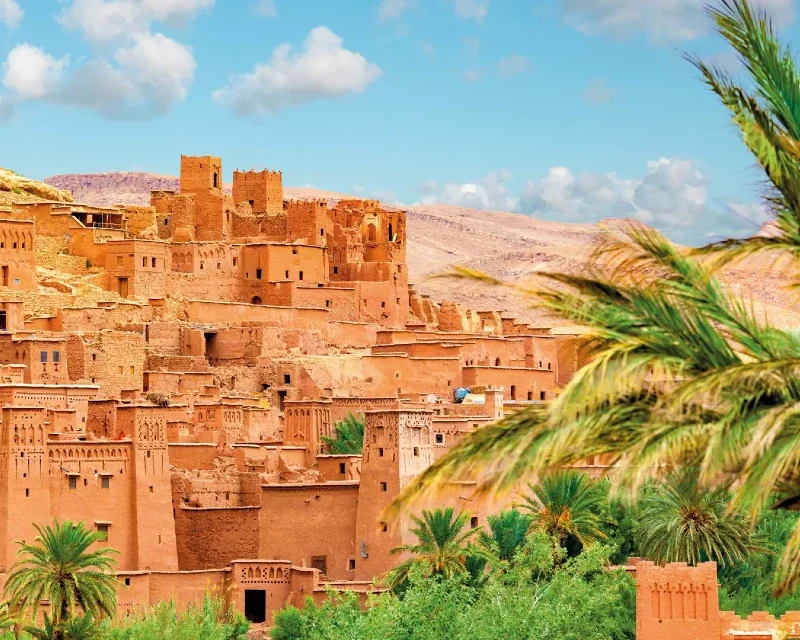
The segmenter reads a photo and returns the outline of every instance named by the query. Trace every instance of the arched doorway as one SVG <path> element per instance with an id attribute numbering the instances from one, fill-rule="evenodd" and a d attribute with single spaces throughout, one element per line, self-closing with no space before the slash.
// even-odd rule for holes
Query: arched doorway
<path id="1" fill-rule="evenodd" d="M 251 301 L 251 304 L 256 305 L 261 305 L 262 303 L 262 299 L 258 296 L 254 296 Z"/>

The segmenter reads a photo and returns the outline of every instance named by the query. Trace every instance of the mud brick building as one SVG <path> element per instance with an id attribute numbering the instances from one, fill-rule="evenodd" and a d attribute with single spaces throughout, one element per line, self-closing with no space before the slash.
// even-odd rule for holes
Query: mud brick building
<path id="1" fill-rule="evenodd" d="M 16 203 L 0 228 L 0 582 L 12 563 L 17 541 L 33 537 L 33 524 L 65 517 L 98 529 L 119 553 L 120 609 L 126 612 L 172 596 L 183 603 L 199 599 L 209 590 L 225 595 L 254 622 L 269 622 L 273 611 L 307 596 L 323 598 L 328 587 L 366 593 L 399 559 L 388 552 L 408 540 L 408 521 L 383 522 L 384 510 L 398 492 L 464 436 L 524 405 L 550 401 L 583 361 L 577 338 L 518 323 L 500 311 L 476 311 L 421 296 L 408 281 L 405 212 L 370 200 L 284 201 L 280 171 L 234 171 L 231 192 L 223 186 L 220 157 L 181 157 L 179 192 L 154 191 L 150 207 L 93 207 L 76 203 Z M 322 442 L 350 412 L 365 419 L 366 431 L 362 455 L 331 456 Z M 502 507 L 473 497 L 479 478 L 463 478 L 438 500 L 469 512 L 472 526 L 483 525 L 487 514 Z"/>

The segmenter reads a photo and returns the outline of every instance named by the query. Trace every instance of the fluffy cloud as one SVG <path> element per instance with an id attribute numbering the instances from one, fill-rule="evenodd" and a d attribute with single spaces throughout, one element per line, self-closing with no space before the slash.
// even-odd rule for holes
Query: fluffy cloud
<path id="1" fill-rule="evenodd" d="M 590 82 L 582 94 L 582 98 L 587 104 L 599 105 L 607 103 L 616 96 L 617 92 L 609 87 L 606 80 L 602 79 L 595 79 Z"/>
<path id="2" fill-rule="evenodd" d="M 510 171 L 503 170 L 498 172 L 491 172 L 488 176 L 471 183 L 449 183 L 441 184 L 431 181 L 424 183 L 419 187 L 420 196 L 419 205 L 444 204 L 485 210 L 518 211 L 518 199 L 510 195 L 506 184 L 511 177 Z"/>
<path id="3" fill-rule="evenodd" d="M 71 0 L 57 17 L 65 29 L 79 32 L 85 39 L 98 46 L 101 55 L 71 67 L 67 56 L 57 60 L 40 48 L 27 43 L 19 45 L 10 52 L 4 64 L 3 84 L 10 92 L 3 98 L 5 114 L 15 106 L 26 101 L 38 100 L 90 109 L 105 117 L 120 119 L 143 119 L 166 113 L 174 103 L 185 98 L 194 79 L 196 64 L 191 48 L 153 30 L 153 24 L 161 22 L 172 25 L 180 25 L 214 4 L 216 0 Z"/>
<path id="4" fill-rule="evenodd" d="M 37 47 L 26 43 L 15 46 L 9 53 L 3 67 L 3 85 L 21 99 L 26 100 L 42 99 L 60 84 L 63 71 L 68 63 L 68 59 L 64 58 L 57 60 Z"/>
<path id="5" fill-rule="evenodd" d="M 277 12 L 275 6 L 274 0 L 260 0 L 256 5 L 256 11 L 260 14 L 267 17 L 272 18 L 277 17 Z"/>
<path id="6" fill-rule="evenodd" d="M 382 75 L 380 68 L 366 59 L 363 55 L 344 48 L 342 39 L 326 27 L 320 26 L 311 30 L 304 43 L 302 52 L 294 53 L 290 44 L 279 45 L 274 51 L 270 61 L 256 65 L 251 73 L 233 76 L 228 85 L 212 93 L 216 102 L 232 109 L 241 115 L 250 115 L 272 113 L 282 108 L 321 98 L 335 98 L 364 91 L 366 87 Z"/>
<path id="7" fill-rule="evenodd" d="M 5 24 L 8 28 L 13 29 L 19 25 L 23 17 L 24 13 L 20 7 L 16 0 L 0 0 L 0 24 Z"/>
<path id="8" fill-rule="evenodd" d="M 643 32 L 653 41 L 658 42 L 695 39 L 706 33 L 710 25 L 704 10 L 704 3 L 697 0 L 559 0 L 565 21 L 586 34 L 606 34 L 620 36 Z M 767 10 L 777 24 L 787 24 L 794 19 L 794 0 L 753 0 L 753 5 Z"/>
<path id="9" fill-rule="evenodd" d="M 497 62 L 492 66 L 484 66 L 479 68 L 471 69 L 461 72 L 460 77 L 466 82 L 476 82 L 487 77 L 497 77 L 502 79 L 514 76 L 529 70 L 531 66 L 531 62 L 529 58 L 515 54 L 511 54 Z"/>
<path id="10" fill-rule="evenodd" d="M 491 0 L 447 0 L 453 4 L 455 13 L 459 18 L 466 19 L 471 19 L 481 23 L 487 16 Z"/>
<path id="11" fill-rule="evenodd" d="M 489 210 L 501 210 L 525 213 L 539 218 L 567 222 L 593 223 L 609 218 L 631 218 L 643 221 L 663 231 L 676 241 L 686 244 L 700 244 L 713 238 L 753 234 L 770 216 L 762 205 L 729 201 L 715 206 L 708 201 L 708 179 L 690 160 L 662 158 L 648 163 L 644 175 L 634 178 L 621 178 L 613 173 L 605 174 L 585 172 L 574 174 L 566 167 L 553 167 L 544 178 L 528 181 L 517 196 L 507 187 L 511 176 L 507 171 L 496 172 L 470 184 L 425 182 L 419 189 L 421 193 L 419 204 L 444 204 Z"/>
<path id="12" fill-rule="evenodd" d="M 164 22 L 173 25 L 179 25 L 196 16 L 200 11 L 211 8 L 215 4 L 215 0 L 73 0 L 71 4 L 64 8 L 58 18 L 62 25 L 67 29 L 80 31 L 83 36 L 91 42 L 100 43 L 113 42 L 145 32 L 149 32 L 153 23 Z"/>
<path id="13" fill-rule="evenodd" d="M 400 17 L 414 5 L 415 0 L 381 0 L 381 1 L 378 7 L 378 20 L 385 23 Z"/>
<path id="14" fill-rule="evenodd" d="M 90 60 L 70 70 L 67 56 L 57 60 L 40 49 L 27 43 L 19 45 L 12 50 L 4 64 L 3 84 L 11 92 L 5 99 L 12 105 L 27 101 L 40 100 L 90 109 L 106 117 L 121 119 L 142 119 L 166 112 L 173 103 L 184 98 L 194 77 L 195 61 L 190 49 L 161 34 L 144 33 L 135 36 L 130 46 L 118 48 L 114 56 L 115 65 L 104 59 Z"/>

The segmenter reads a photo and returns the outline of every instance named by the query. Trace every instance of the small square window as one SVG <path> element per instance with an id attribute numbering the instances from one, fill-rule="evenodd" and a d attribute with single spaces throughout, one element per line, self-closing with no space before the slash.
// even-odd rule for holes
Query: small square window
<path id="1" fill-rule="evenodd" d="M 387 490 L 387 482 L 380 482 L 380 491 L 382 492 L 386 492 Z"/>
<path id="2" fill-rule="evenodd" d="M 356 560 L 352 558 L 348 560 L 348 568 L 350 571 L 354 571 L 356 567 Z"/>
<path id="3" fill-rule="evenodd" d="M 47 363 L 48 361 L 48 352 L 46 351 L 41 351 L 40 354 L 40 362 L 43 363 Z"/>
<path id="4" fill-rule="evenodd" d="M 102 476 L 101 479 L 101 488 L 105 489 L 109 489 L 110 487 L 110 477 L 108 476 Z"/>
<path id="5" fill-rule="evenodd" d="M 346 463 L 339 463 L 339 471 L 340 475 L 345 475 L 346 471 Z"/>
<path id="6" fill-rule="evenodd" d="M 383 457 L 384 455 L 384 449 L 379 447 L 378 452 L 379 457 Z"/>
<path id="7" fill-rule="evenodd" d="M 157 264 L 157 258 L 153 257 L 151 259 L 151 266 L 152 268 L 156 268 Z"/>
<path id="8" fill-rule="evenodd" d="M 444 442 L 444 436 L 442 433 L 439 433 L 435 434 L 435 443 L 438 444 L 443 444 Z"/>
<path id="9" fill-rule="evenodd" d="M 13 249 L 16 249 L 17 247 L 17 242 L 13 242 Z"/>
<path id="10" fill-rule="evenodd" d="M 164 225 L 167 226 L 168 226 L 169 222 L 169 220 L 170 219 L 166 218 L 164 220 Z"/>
<path id="11" fill-rule="evenodd" d="M 69 476 L 68 481 L 69 490 L 70 489 L 76 489 L 77 487 L 77 477 L 75 476 Z"/>
<path id="12" fill-rule="evenodd" d="M 53 351 L 52 356 L 52 360 L 55 364 L 60 362 L 60 351 Z"/>
<path id="13" fill-rule="evenodd" d="M 478 527 L 478 517 L 473 516 L 470 520 L 470 527 L 474 529 Z"/>
<path id="14" fill-rule="evenodd" d="M 284 374 L 283 379 L 284 377 L 284 384 L 291 384 L 291 375 L 289 374 Z"/>
<path id="15" fill-rule="evenodd" d="M 99 538 L 103 541 L 108 541 L 109 525 L 105 523 L 97 523 L 96 528 L 97 532 L 103 537 Z"/>
<path id="16" fill-rule="evenodd" d="M 333 272 L 334 274 L 338 274 L 338 266 L 334 266 L 333 268 Z"/>
<path id="17" fill-rule="evenodd" d="M 131 579 L 126 577 L 124 580 L 125 587 L 126 586 L 130 586 L 131 582 Z"/>
<path id="18" fill-rule="evenodd" d="M 386 303 L 387 302 L 383 301 L 381 303 L 381 308 L 385 308 L 386 307 Z"/>

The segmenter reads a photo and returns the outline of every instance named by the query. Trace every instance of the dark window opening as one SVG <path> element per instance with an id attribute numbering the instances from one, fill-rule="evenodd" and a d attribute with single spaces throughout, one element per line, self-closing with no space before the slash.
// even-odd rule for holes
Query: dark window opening
<path id="1" fill-rule="evenodd" d="M 43 363 L 47 363 L 48 361 L 48 352 L 46 351 L 41 351 L 40 354 L 40 362 Z"/>
<path id="2" fill-rule="evenodd" d="M 303 281 L 303 275 L 304 277 L 303 271 L 299 271 L 299 280 Z"/>
<path id="3" fill-rule="evenodd" d="M 419 447 L 413 447 L 413 456 L 417 457 L 421 454 L 420 453 Z"/>
<path id="4" fill-rule="evenodd" d="M 110 487 L 110 477 L 108 476 L 103 476 L 101 479 L 101 488 L 105 489 L 109 489 Z"/>
<path id="5" fill-rule="evenodd" d="M 379 457 L 383 457 L 384 455 L 384 449 L 379 447 L 378 452 Z"/>
<path id="6" fill-rule="evenodd" d="M 279 407 L 280 411 L 284 411 L 285 406 L 285 402 L 287 394 L 288 393 L 284 390 L 280 390 L 282 391 L 278 391 L 279 403 Z"/>
<path id="7" fill-rule="evenodd" d="M 98 533 L 103 537 L 99 538 L 103 541 L 108 541 L 109 525 L 107 524 L 96 524 L 96 529 Z"/>
<path id="8" fill-rule="evenodd" d="M 125 587 L 126 586 L 130 586 L 131 582 L 131 579 L 126 577 L 124 580 Z"/>
<path id="9" fill-rule="evenodd" d="M 392 223 L 389 223 L 388 228 L 388 241 L 391 242 L 393 241 L 393 228 Z"/>
<path id="10" fill-rule="evenodd" d="M 251 301 L 251 304 L 256 305 L 260 305 L 262 304 L 262 300 L 261 297 L 258 296 L 254 296 Z"/>
<path id="11" fill-rule="evenodd" d="M 53 351 L 52 356 L 52 360 L 55 364 L 60 362 L 60 351 Z"/>
<path id="12" fill-rule="evenodd" d="M 76 489 L 77 487 L 77 477 L 71 475 L 68 479 L 68 483 L 69 489 Z"/>
<path id="13" fill-rule="evenodd" d="M 473 516 L 470 520 L 470 527 L 474 529 L 478 527 L 478 517 Z"/>
<path id="14" fill-rule="evenodd" d="M 382 492 L 386 492 L 387 490 L 387 482 L 380 482 L 380 491 Z"/>
<path id="15" fill-rule="evenodd" d="M 4 311 L 0 311 L 0 331 L 6 331 L 7 329 L 7 312 L 3 310 Z"/>
<path id="16" fill-rule="evenodd" d="M 511 385 L 510 390 L 511 398 L 512 400 L 516 400 L 516 387 L 515 385 Z"/>
<path id="17" fill-rule="evenodd" d="M 246 589 L 244 593 L 244 611 L 245 617 L 250 623 L 260 624 L 266 622 L 266 590 L 258 590 Z"/>
<path id="18" fill-rule="evenodd" d="M 324 237 L 325 234 L 324 229 L 320 229 L 320 236 L 323 237 Z"/>
<path id="19" fill-rule="evenodd" d="M 311 564 L 312 568 L 319 570 L 322 575 L 327 575 L 327 556 L 312 556 L 311 560 Z"/>
<path id="20" fill-rule="evenodd" d="M 348 562 L 348 568 L 350 571 L 354 571 L 356 567 L 356 560 L 354 559 L 349 559 Z"/>
<path id="21" fill-rule="evenodd" d="M 346 463 L 339 463 L 339 472 L 341 475 L 345 475 L 346 471 Z"/>
<path id="22" fill-rule="evenodd" d="M 152 259 L 151 257 L 151 266 L 152 268 L 156 268 L 157 264 L 157 258 L 153 257 Z"/>
<path id="23" fill-rule="evenodd" d="M 29 488 L 26 488 L 25 491 L 25 497 L 29 497 L 30 493 L 28 492 L 30 491 Z"/>
<path id="24" fill-rule="evenodd" d="M 380 523 L 381 531 L 383 532 L 387 532 L 388 530 L 388 525 L 386 522 L 382 522 Z"/>
<path id="25" fill-rule="evenodd" d="M 333 272 L 334 274 L 338 274 L 338 266 L 334 266 L 333 268 Z"/>
<path id="26" fill-rule="evenodd" d="M 545 390 L 541 390 L 540 393 L 540 400 L 545 400 L 546 398 L 546 392 Z"/>
<path id="27" fill-rule="evenodd" d="M 291 384 L 291 375 L 289 374 L 284 374 L 283 378 L 284 380 L 284 384 Z"/>
<path id="28" fill-rule="evenodd" d="M 534 400 L 533 399 L 533 392 L 531 391 L 529 391 L 527 395 L 527 399 L 530 401 Z"/>
<path id="29" fill-rule="evenodd" d="M 438 434 L 435 434 L 435 443 L 438 444 L 443 444 L 444 442 L 444 435 L 440 433 L 436 433 Z"/>
<path id="30" fill-rule="evenodd" d="M 214 172 L 212 178 L 212 184 L 213 188 L 217 188 L 218 186 L 218 176 L 217 172 Z"/>
<path id="31" fill-rule="evenodd" d="M 496 358 L 495 362 L 495 366 L 498 367 L 499 367 L 501 363 L 500 358 Z"/>
<path id="32" fill-rule="evenodd" d="M 164 225 L 167 226 L 168 226 L 169 222 L 169 219 L 166 219 L 165 217 L 164 221 Z M 128 580 L 127 578 L 126 580 Z"/>
<path id="33" fill-rule="evenodd" d="M 551 370 L 551 364 L 549 361 L 547 364 L 547 369 L 550 370 Z"/>
<path id="34" fill-rule="evenodd" d="M 254 201 L 255 200 L 251 199 L 247 201 L 252 208 L 254 205 Z"/>
<path id="35" fill-rule="evenodd" d="M 256 279 L 262 279 L 262 270 L 261 268 L 257 268 L 256 271 Z"/>

